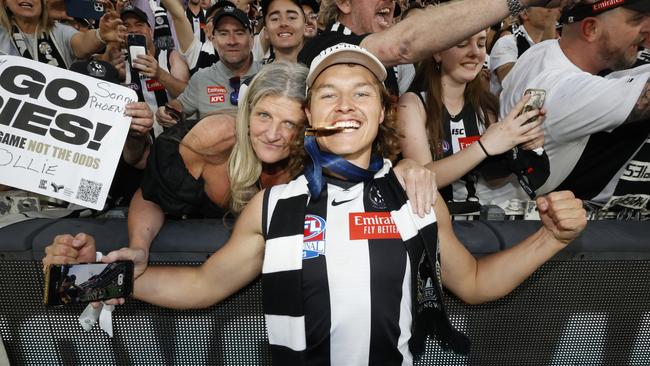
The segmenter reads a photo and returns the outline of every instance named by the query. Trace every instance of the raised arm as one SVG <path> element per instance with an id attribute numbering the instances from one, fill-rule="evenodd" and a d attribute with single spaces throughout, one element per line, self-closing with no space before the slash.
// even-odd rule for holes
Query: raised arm
<path id="1" fill-rule="evenodd" d="M 452 155 L 438 160 L 433 161 L 426 128 L 426 113 L 419 98 L 413 93 L 406 93 L 400 99 L 398 110 L 398 121 L 403 137 L 400 142 L 403 156 L 412 159 L 425 166 L 435 173 L 438 188 L 445 187 L 459 179 L 483 161 L 487 156 L 478 143 L 474 143 Z M 541 127 L 541 118 L 532 123 L 522 125 L 526 120 L 539 114 L 539 110 L 529 111 L 516 118 L 528 97 L 519 102 L 502 122 L 493 123 L 481 137 L 480 141 L 490 155 L 498 155 L 520 144 L 535 140 L 542 141 L 533 147 L 540 147 L 543 143 L 543 131 Z"/>
<path id="2" fill-rule="evenodd" d="M 161 0 L 161 2 L 165 7 L 170 15 L 171 15 L 179 45 L 180 50 L 183 54 L 188 50 L 195 38 L 192 30 L 192 26 L 187 18 L 181 1 L 177 0 Z"/>
<path id="3" fill-rule="evenodd" d="M 569 191 L 551 193 L 547 196 L 538 198 L 537 203 L 543 225 L 539 230 L 515 246 L 476 260 L 459 241 L 453 232 L 448 211 L 442 200 L 438 200 L 436 206 L 440 245 L 442 277 L 443 284 L 466 303 L 475 304 L 495 300 L 508 294 L 527 278 L 539 267 L 579 235 L 586 226 L 586 213 L 582 206 L 582 201 L 578 199 Z"/>
<path id="4" fill-rule="evenodd" d="M 164 307 L 180 309 L 197 308 L 204 308 L 212 305 L 226 298 L 240 289 L 257 277 L 261 272 L 264 253 L 264 239 L 261 232 L 262 224 L 262 211 L 263 193 L 259 192 L 250 202 L 243 211 L 236 223 L 233 233 L 227 243 L 210 257 L 203 265 L 197 267 L 161 266 L 149 266 L 144 274 L 136 280 L 134 294 L 136 298 Z"/>
<path id="5" fill-rule="evenodd" d="M 148 54 L 144 55 L 139 55 L 134 61 L 134 67 L 138 69 L 142 75 L 158 80 L 170 94 L 174 98 L 178 97 L 185 89 L 190 78 L 189 71 L 187 64 L 176 51 L 171 51 L 170 60 L 169 71 L 164 70 L 153 56 Z"/>
<path id="6" fill-rule="evenodd" d="M 506 0 L 459 0 L 428 8 L 413 15 L 384 31 L 367 36 L 362 42 L 361 46 L 371 51 L 387 66 L 417 62 L 431 56 L 434 53 L 448 48 L 507 17 L 509 12 Z M 523 6 L 558 6 L 562 4 L 574 4 L 580 1 L 574 0 L 551 1 L 547 0 L 519 0 Z"/>
<path id="7" fill-rule="evenodd" d="M 113 11 L 108 11 L 100 20 L 99 29 L 93 30 L 86 32 L 79 32 L 72 36 L 70 40 L 70 45 L 75 56 L 79 59 L 86 59 L 103 49 L 107 42 L 124 42 L 126 39 L 126 29 L 117 13 Z"/>
<path id="8" fill-rule="evenodd" d="M 150 138 L 149 133 L 153 125 L 153 113 L 149 107 L 145 102 L 132 102 L 126 105 L 125 111 L 125 115 L 132 117 L 129 132 L 123 150 L 122 155 L 126 163 L 139 169 L 144 169 L 148 155 L 150 144 Z"/>

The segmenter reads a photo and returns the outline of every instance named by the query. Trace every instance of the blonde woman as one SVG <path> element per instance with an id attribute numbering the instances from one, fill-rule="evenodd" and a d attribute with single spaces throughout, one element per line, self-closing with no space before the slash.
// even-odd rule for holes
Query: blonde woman
<path id="1" fill-rule="evenodd" d="M 184 126 L 179 124 L 162 134 L 153 146 L 147 164 L 141 188 L 134 196 L 129 209 L 129 245 L 140 256 L 148 258 L 149 246 L 163 225 L 166 214 L 172 217 L 221 217 L 230 210 L 236 214 L 244 207 L 251 196 L 261 188 L 288 182 L 297 171 L 298 167 L 289 167 L 290 147 L 302 131 L 306 118 L 302 109 L 305 93 L 306 68 L 297 64 L 277 63 L 263 68 L 252 81 L 242 101 L 235 121 L 231 115 L 223 114 L 209 116 L 200 121 L 188 131 L 183 131 Z M 136 268 L 136 276 L 143 272 L 144 268 Z"/>
<path id="2" fill-rule="evenodd" d="M 52 20 L 48 15 L 48 11 L 45 0 L 0 0 L 0 54 L 20 56 L 64 68 L 69 68 L 75 59 L 85 59 L 102 50 L 107 42 L 114 41 L 124 41 L 126 34 L 126 29 L 122 25 L 118 15 L 112 11 L 103 16 L 99 24 L 99 29 L 87 32 L 79 32 L 74 28 Z"/>

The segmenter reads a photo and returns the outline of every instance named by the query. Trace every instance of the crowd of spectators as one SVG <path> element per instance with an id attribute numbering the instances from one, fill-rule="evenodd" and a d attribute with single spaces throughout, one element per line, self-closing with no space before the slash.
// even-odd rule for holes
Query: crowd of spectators
<path id="1" fill-rule="evenodd" d="M 8 0 L 0 13 L 0 53 L 25 57 L 91 75 L 98 65 L 110 70 L 101 77 L 136 90 L 138 101 L 127 106 L 127 114 L 133 117 L 108 204 L 127 206 L 145 174 L 153 167 L 147 161 L 160 134 L 180 123 L 171 133 L 180 141 L 193 127 L 205 129 L 204 136 L 218 135 L 227 153 L 235 143 L 235 117 L 251 80 L 266 65 L 284 61 L 299 72 L 298 62 L 308 66 L 323 49 L 343 42 L 362 46 L 375 54 L 387 67 L 386 87 L 391 93 L 398 118 L 402 157 L 435 173 L 437 186 L 448 203 L 472 203 L 459 211 L 476 211 L 482 205 L 507 206 L 559 188 L 572 190 L 581 198 L 589 201 L 596 217 L 647 217 L 650 202 L 645 141 L 649 132 L 644 109 L 648 23 L 644 4 L 589 9 L 585 3 L 563 12 L 561 8 L 531 7 L 463 40 L 457 37 L 472 26 L 459 21 L 446 32 L 431 32 L 427 24 L 436 16 L 467 12 L 443 1 L 387 1 L 281 0 L 235 1 L 163 0 L 101 1 L 106 11 L 101 19 L 70 18 L 62 1 Z M 518 105 L 526 88 L 545 89 L 547 103 L 533 123 L 522 125 Z M 130 59 L 126 35 L 144 35 L 147 53 Z M 224 197 L 230 197 L 228 180 L 219 176 Z M 223 209 L 230 206 L 223 197 L 212 202 Z M 180 166 L 161 167 L 174 171 L 190 165 L 185 159 Z M 184 217 L 184 212 L 162 210 L 172 217 Z"/>
<path id="2" fill-rule="evenodd" d="M 106 14 L 96 22 L 49 17 L 48 8 L 58 2 L 39 0 L 5 0 L 7 6 L 0 13 L 0 51 L 68 68 L 78 61 L 88 69 L 94 61 L 116 70 L 117 82 L 137 90 L 139 101 L 128 106 L 134 117 L 114 186 L 122 183 L 120 173 L 140 178 L 132 196 L 124 194 L 119 203 L 129 202 L 129 247 L 122 250 L 123 257 L 136 261 L 136 278 L 143 273 L 140 290 L 145 300 L 166 306 L 197 307 L 219 300 L 264 271 L 277 253 L 263 241 L 291 242 L 289 231 L 295 229 L 287 206 L 271 215 L 265 208 L 294 198 L 256 194 L 265 189 L 325 169 L 333 180 L 346 176 L 336 171 L 336 158 L 316 169 L 317 159 L 328 160 L 319 150 L 314 133 L 327 151 L 342 149 L 349 163 L 371 150 L 394 162 L 397 177 L 421 218 L 433 210 L 439 215 L 436 232 L 440 238 L 445 283 L 471 302 L 487 301 L 507 293 L 583 229 L 584 212 L 571 193 L 563 192 L 538 201 L 544 229 L 505 254 L 483 261 L 487 278 L 498 278 L 497 290 L 471 292 L 486 284 L 468 274 L 479 267 L 454 236 L 444 203 L 437 202 L 433 182 L 453 214 L 470 214 L 489 204 L 502 207 L 565 189 L 591 204 L 598 217 L 650 218 L 650 120 L 650 70 L 643 57 L 650 30 L 650 4 L 639 0 L 566 2 L 528 0 L 526 10 L 520 0 L 456 1 L 320 0 L 202 1 L 103 1 Z M 167 218 L 236 216 L 244 211 L 227 248 L 213 257 L 192 278 L 202 283 L 234 272 L 235 279 L 191 304 L 152 290 L 157 275 L 187 279 L 191 270 L 146 269 L 149 246 Z M 366 121 L 379 116 L 378 135 L 362 136 L 347 148 L 328 146 L 327 133 L 361 129 Z M 131 60 L 126 42 L 131 33 L 145 36 L 147 53 Z M 322 125 L 327 107 L 365 118 L 337 119 L 329 131 Z M 526 109 L 527 89 L 544 89 L 545 107 Z M 70 236 L 57 238 L 49 253 L 49 261 L 61 247 L 81 245 Z M 318 69 L 319 63 L 351 48 L 350 59 Z M 516 266 L 512 279 L 504 279 L 488 268 Z M 572 224 L 560 228 L 555 220 L 566 208 Z M 309 194 L 318 200 L 322 186 L 309 180 Z M 540 242 L 544 253 L 528 256 L 531 243 Z M 77 30 L 65 23 L 97 25 L 96 29 Z M 371 187 L 363 194 L 383 202 L 381 189 L 373 194 Z M 287 227 L 278 228 L 279 216 L 286 216 Z M 353 200 L 323 203 L 324 209 Z M 367 149 L 355 157 L 355 143 Z M 349 80 L 356 81 L 348 101 Z M 380 106 L 367 102 L 380 95 Z M 306 213 L 321 210 L 308 204 Z M 510 259 L 520 253 L 521 263 Z M 375 89 L 375 80 L 385 85 Z M 412 262 L 413 270 L 423 263 Z"/>

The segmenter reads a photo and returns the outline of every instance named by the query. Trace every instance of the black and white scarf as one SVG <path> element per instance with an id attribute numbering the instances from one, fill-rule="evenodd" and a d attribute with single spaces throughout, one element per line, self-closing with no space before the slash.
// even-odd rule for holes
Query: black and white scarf
<path id="1" fill-rule="evenodd" d="M 514 33 L 514 35 L 516 42 L 518 53 L 518 58 L 534 44 L 534 43 L 526 32 L 523 26 L 518 27 Z"/>
<path id="2" fill-rule="evenodd" d="M 264 217 L 270 217 L 267 234 L 262 276 L 264 311 L 273 363 L 277 365 L 304 365 L 306 361 L 306 339 L 304 305 L 302 290 L 302 274 L 304 221 L 306 209 L 310 196 L 307 178 L 302 175 L 290 183 L 270 188 L 266 194 L 273 194 L 278 199 L 271 213 L 267 213 L 268 207 L 264 206 Z M 433 212 L 424 218 L 412 214 L 411 205 L 391 168 L 390 162 L 385 159 L 383 168 L 375 174 L 373 179 L 388 207 L 407 250 L 411 266 L 411 288 L 413 323 L 409 348 L 416 359 L 423 353 L 427 336 L 437 337 L 443 349 L 465 354 L 469 352 L 470 343 L 467 337 L 453 328 L 446 313 L 442 299 L 443 290 L 441 284 L 438 240 L 436 218 Z"/>
<path id="3" fill-rule="evenodd" d="M 69 65 L 66 65 L 59 48 L 59 46 L 52 32 L 42 32 L 37 35 L 35 44 L 32 46 L 23 33 L 15 24 L 12 27 L 12 42 L 22 57 L 28 58 L 33 60 L 67 69 Z"/>
<path id="4" fill-rule="evenodd" d="M 149 3 L 151 10 L 154 16 L 153 35 L 153 41 L 156 49 L 170 50 L 175 48 L 174 39 L 171 30 L 166 8 L 162 5 L 159 5 L 155 0 L 150 0 Z"/>

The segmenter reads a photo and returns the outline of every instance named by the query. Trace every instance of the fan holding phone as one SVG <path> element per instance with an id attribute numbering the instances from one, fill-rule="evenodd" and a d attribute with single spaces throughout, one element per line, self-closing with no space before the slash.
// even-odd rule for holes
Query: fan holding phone
<path id="1" fill-rule="evenodd" d="M 132 88 L 138 92 L 139 97 L 148 102 L 154 110 L 163 105 L 170 99 L 178 96 L 184 90 L 189 78 L 189 71 L 186 64 L 177 51 L 156 49 L 153 40 L 153 31 L 150 25 L 148 16 L 144 11 L 136 7 L 130 6 L 122 9 L 120 15 L 128 32 L 126 43 L 126 48 L 128 56 L 128 66 L 131 71 L 128 77 Z"/>

